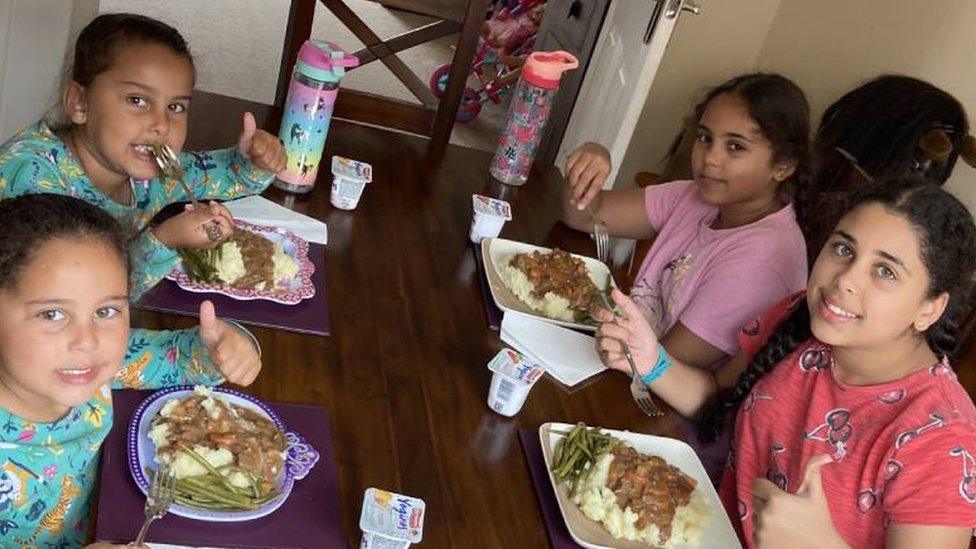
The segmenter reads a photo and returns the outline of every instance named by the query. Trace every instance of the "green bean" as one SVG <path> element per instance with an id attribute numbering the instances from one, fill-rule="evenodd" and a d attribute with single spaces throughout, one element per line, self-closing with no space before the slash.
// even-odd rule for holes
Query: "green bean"
<path id="1" fill-rule="evenodd" d="M 185 496 L 181 494 L 177 494 L 175 497 L 175 501 L 180 504 L 186 506 L 214 510 L 232 510 L 237 509 L 236 506 L 213 502 L 212 500 L 197 499 Z"/>
<path id="2" fill-rule="evenodd" d="M 204 458 L 183 442 L 179 443 L 180 448 L 207 470 L 221 480 L 224 485 L 232 491 L 235 489 L 226 478 L 222 475 Z"/>
<path id="3" fill-rule="evenodd" d="M 589 428 L 583 423 L 579 422 L 557 444 L 555 455 L 551 467 L 554 476 L 561 482 L 574 483 L 588 470 L 597 459 L 612 448 L 615 440 L 613 437 L 602 432 L 597 427 Z"/>
<path id="4" fill-rule="evenodd" d="M 559 454 L 563 457 L 568 456 L 566 449 L 574 447 L 579 437 L 580 433 L 578 425 L 567 433 L 558 446 L 563 451 Z M 560 464 L 562 464 L 562 460 L 560 460 Z"/>
<path id="5" fill-rule="evenodd" d="M 214 510 L 252 510 L 279 496 L 280 492 L 276 488 L 263 493 L 259 481 L 250 473 L 231 463 L 214 468 L 208 461 L 186 445 L 181 443 L 179 448 L 196 461 L 206 470 L 205 474 L 183 477 L 177 481 L 175 500 L 188 506 Z M 230 475 L 236 472 L 241 473 L 248 483 L 246 487 L 235 486 L 225 474 Z"/>
<path id="6" fill-rule="evenodd" d="M 199 483 L 192 477 L 187 477 L 181 480 L 180 488 L 184 493 L 192 495 L 200 495 L 212 500 L 235 505 L 246 507 L 250 505 L 250 501 L 245 497 L 235 493 L 230 493 L 216 489 L 204 483 Z"/>

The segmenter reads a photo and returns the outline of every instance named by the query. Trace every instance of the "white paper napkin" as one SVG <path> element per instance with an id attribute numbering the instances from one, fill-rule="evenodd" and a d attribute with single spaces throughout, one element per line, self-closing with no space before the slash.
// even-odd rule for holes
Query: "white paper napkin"
<path id="1" fill-rule="evenodd" d="M 504 315 L 500 329 L 501 339 L 517 350 L 544 367 L 548 373 L 565 385 L 573 386 L 606 369 L 600 360 L 594 346 L 594 337 L 582 334 L 573 330 L 523 314 L 507 311 Z"/>
<path id="2" fill-rule="evenodd" d="M 223 203 L 231 212 L 235 219 L 239 219 L 259 225 L 279 227 L 289 231 L 309 242 L 327 245 L 327 228 L 325 223 L 286 208 L 260 196 L 255 195 Z"/>

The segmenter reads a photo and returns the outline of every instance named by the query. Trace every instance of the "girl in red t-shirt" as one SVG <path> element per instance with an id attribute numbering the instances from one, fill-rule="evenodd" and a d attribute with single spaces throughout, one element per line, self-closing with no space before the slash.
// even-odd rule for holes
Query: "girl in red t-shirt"
<path id="1" fill-rule="evenodd" d="M 976 521 L 976 409 L 949 366 L 946 356 L 953 349 L 956 311 L 968 295 L 976 264 L 976 227 L 968 210 L 946 191 L 919 181 L 893 181 L 865 190 L 841 220 L 814 264 L 805 295 L 786 300 L 744 330 L 743 353 L 714 375 L 668 358 L 631 300 L 617 291 L 613 297 L 625 313 L 619 318 L 601 310 L 597 346 L 615 368 L 629 370 L 618 341 L 626 340 L 648 385 L 682 415 L 699 418 L 700 436 L 714 438 L 725 424 L 728 412 L 738 410 L 730 459 L 721 486 L 724 502 L 748 547 L 967 547 Z"/>

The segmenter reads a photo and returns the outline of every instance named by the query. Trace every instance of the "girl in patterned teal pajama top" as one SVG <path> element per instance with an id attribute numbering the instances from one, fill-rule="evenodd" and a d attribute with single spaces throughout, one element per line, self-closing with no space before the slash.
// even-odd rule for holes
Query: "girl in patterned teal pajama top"
<path id="1" fill-rule="evenodd" d="M 261 369 L 260 354 L 247 333 L 217 319 L 211 303 L 202 305 L 199 329 L 156 332 L 129 329 L 127 258 L 124 233 L 115 221 L 102 210 L 79 199 L 57 194 L 32 194 L 0 201 L 0 297 L 0 547 L 81 547 L 85 538 L 90 495 L 95 483 L 100 446 L 113 425 L 111 388 L 149 389 L 184 384 L 217 385 L 225 379 L 244 386 L 250 384 Z"/>
<path id="2" fill-rule="evenodd" d="M 120 222 L 131 238 L 132 296 L 135 300 L 158 282 L 179 262 L 178 248 L 216 247 L 220 240 L 212 240 L 206 229 L 208 224 L 216 224 L 222 237 L 230 236 L 234 223 L 228 210 L 214 201 L 195 212 L 192 207 L 150 229 L 149 222 L 165 205 L 189 200 L 179 183 L 158 178 L 158 170 L 148 147 L 152 143 L 166 143 L 177 153 L 194 196 L 201 198 L 231 199 L 262 192 L 286 163 L 284 149 L 276 137 L 256 128 L 252 114 L 245 114 L 243 128 L 237 147 L 202 153 L 180 153 L 186 137 L 187 117 L 195 77 L 194 64 L 186 43 L 176 30 L 156 20 L 133 14 L 108 14 L 97 17 L 82 31 L 76 43 L 71 78 L 62 91 L 63 123 L 46 118 L 20 132 L 0 147 L 0 198 L 33 193 L 68 194 L 99 206 Z"/>

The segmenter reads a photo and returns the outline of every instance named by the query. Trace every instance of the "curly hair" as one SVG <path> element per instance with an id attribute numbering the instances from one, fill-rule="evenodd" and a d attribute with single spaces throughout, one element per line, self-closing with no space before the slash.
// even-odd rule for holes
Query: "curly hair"
<path id="1" fill-rule="evenodd" d="M 128 272 L 127 240 L 121 227 L 110 215 L 99 208 L 80 199 L 58 194 L 29 194 L 0 200 L 0 224 L 4 229 L 0 234 L 0 289 L 16 286 L 20 272 L 31 261 L 34 253 L 46 243 L 57 238 L 91 239 L 105 242 L 116 252 L 124 267 Z"/>
<path id="2" fill-rule="evenodd" d="M 866 187 L 852 197 L 847 213 L 865 204 L 881 204 L 889 211 L 906 219 L 919 239 L 921 258 L 929 278 L 927 297 L 932 298 L 946 292 L 949 296 L 948 305 L 941 317 L 924 332 L 925 340 L 934 353 L 941 356 L 951 356 L 955 346 L 959 315 L 963 300 L 969 295 L 976 266 L 976 226 L 967 208 L 955 197 L 927 180 L 903 177 Z M 707 404 L 698 420 L 699 439 L 707 442 L 714 441 L 725 426 L 726 418 L 739 407 L 759 379 L 811 338 L 810 313 L 805 299 L 800 299 L 793 307 L 791 314 L 780 324 L 763 347 L 752 359 L 732 389 L 718 394 Z"/>

